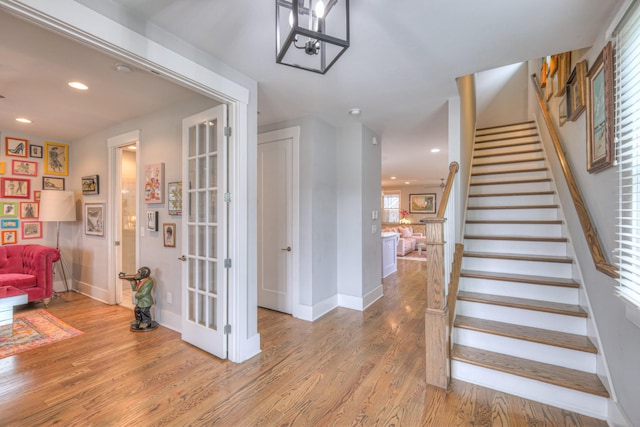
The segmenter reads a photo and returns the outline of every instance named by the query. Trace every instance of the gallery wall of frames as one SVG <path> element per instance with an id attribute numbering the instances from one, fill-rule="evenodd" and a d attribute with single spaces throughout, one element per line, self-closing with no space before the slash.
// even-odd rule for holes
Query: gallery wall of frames
<path id="1" fill-rule="evenodd" d="M 9 133 L 0 132 L 1 143 L 0 154 L 0 241 L 1 245 L 39 243 L 37 239 L 43 239 L 43 226 L 40 220 L 40 195 L 43 190 L 61 191 L 65 189 L 66 183 L 69 173 L 69 144 L 52 141 L 42 141 L 30 140 L 21 136 L 14 136 Z"/>

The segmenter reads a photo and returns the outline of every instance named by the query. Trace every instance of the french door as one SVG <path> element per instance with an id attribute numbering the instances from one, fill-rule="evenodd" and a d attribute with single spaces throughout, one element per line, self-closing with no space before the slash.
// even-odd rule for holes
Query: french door
<path id="1" fill-rule="evenodd" d="M 183 200 L 187 206 L 183 206 L 182 231 L 182 246 L 185 252 L 181 258 L 184 262 L 182 272 L 182 339 L 220 358 L 227 359 L 227 339 L 225 328 L 227 321 L 228 276 L 225 264 L 228 246 L 227 219 L 228 205 L 225 201 L 228 178 L 228 159 L 226 129 L 227 106 L 223 104 L 183 120 Z"/>

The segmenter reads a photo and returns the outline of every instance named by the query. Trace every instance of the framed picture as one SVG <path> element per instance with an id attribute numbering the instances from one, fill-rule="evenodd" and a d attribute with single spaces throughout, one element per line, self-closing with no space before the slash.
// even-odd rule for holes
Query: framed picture
<path id="1" fill-rule="evenodd" d="M 18 175 L 37 176 L 38 163 L 36 162 L 20 160 L 12 160 L 12 172 L 14 175 Z"/>
<path id="2" fill-rule="evenodd" d="M 1 178 L 0 182 L 1 188 L 1 197 L 8 198 L 30 198 L 30 179 L 8 178 Z"/>
<path id="3" fill-rule="evenodd" d="M 104 236 L 104 204 L 100 203 L 86 203 L 84 207 L 85 219 L 84 217 L 85 229 L 85 235 Z"/>
<path id="4" fill-rule="evenodd" d="M 549 77 L 546 84 L 545 89 L 545 100 L 548 101 L 551 99 L 554 93 L 554 78 Z"/>
<path id="5" fill-rule="evenodd" d="M 560 126 L 564 125 L 568 118 L 567 113 L 567 103 L 565 98 L 566 94 L 565 94 L 560 100 L 558 104 L 558 121 Z"/>
<path id="6" fill-rule="evenodd" d="M 163 235 L 164 247 L 176 247 L 176 223 L 163 223 Z"/>
<path id="7" fill-rule="evenodd" d="M 587 108 L 587 169 L 590 174 L 612 166 L 614 158 L 614 112 L 612 46 L 610 41 L 600 53 L 586 76 Z"/>
<path id="8" fill-rule="evenodd" d="M 167 193 L 168 201 L 168 207 L 169 215 L 182 215 L 182 182 L 172 182 L 168 184 L 168 189 Z"/>
<path id="9" fill-rule="evenodd" d="M 42 238 L 42 223 L 39 221 L 24 221 L 21 223 L 22 229 L 22 239 L 31 239 Z"/>
<path id="10" fill-rule="evenodd" d="M 92 175 L 90 176 L 81 177 L 82 181 L 82 195 L 88 195 L 99 194 L 99 175 Z"/>
<path id="11" fill-rule="evenodd" d="M 576 64 L 567 81 L 566 90 L 567 119 L 574 122 L 582 113 L 586 109 L 585 104 L 585 81 L 587 69 L 587 60 L 584 60 Z"/>
<path id="12" fill-rule="evenodd" d="M 571 52 L 565 52 L 558 55 L 558 67 L 556 75 L 557 81 L 555 96 L 559 97 L 565 94 L 566 88 L 566 83 L 570 73 L 571 69 Z"/>
<path id="13" fill-rule="evenodd" d="M 410 194 L 409 199 L 409 209 L 410 213 L 427 214 L 436 214 L 436 193 L 424 193 L 422 194 Z"/>
<path id="14" fill-rule="evenodd" d="M 33 202 L 20 202 L 20 218 L 27 219 L 35 219 L 39 217 L 39 203 Z"/>
<path id="15" fill-rule="evenodd" d="M 15 202 L 0 202 L 0 214 L 5 217 L 17 217 L 18 215 L 18 210 L 17 203 Z"/>
<path id="16" fill-rule="evenodd" d="M 44 142 L 44 173 L 49 175 L 68 176 L 68 170 L 69 148 L 67 144 L 48 142 Z"/>
<path id="17" fill-rule="evenodd" d="M 4 174 L 5 172 L 5 162 L 0 162 L 0 174 Z"/>
<path id="18" fill-rule="evenodd" d="M 42 189 L 46 190 L 50 190 L 65 191 L 65 179 L 56 177 L 47 177 L 43 176 L 42 181 Z"/>
<path id="19" fill-rule="evenodd" d="M 157 211 L 148 211 L 147 214 L 147 229 L 151 231 L 158 231 L 158 218 Z"/>
<path id="20" fill-rule="evenodd" d="M 3 230 L 2 233 L 2 243 L 3 245 L 12 244 L 16 244 L 17 242 L 17 230 Z"/>
<path id="21" fill-rule="evenodd" d="M 546 58 L 543 58 L 540 73 L 540 78 L 539 85 L 540 83 L 540 88 L 545 88 L 547 84 L 548 72 L 548 66 Z"/>
<path id="22" fill-rule="evenodd" d="M 4 229 L 18 229 L 19 225 L 19 221 L 16 219 L 2 219 L 0 222 L 0 227 Z"/>
<path id="23" fill-rule="evenodd" d="M 29 156 L 32 158 L 43 158 L 43 147 L 39 145 L 29 145 Z"/>
<path id="24" fill-rule="evenodd" d="M 150 204 L 163 203 L 164 169 L 164 163 L 155 163 L 146 165 L 144 171 L 144 193 L 145 202 Z"/>
<path id="25" fill-rule="evenodd" d="M 28 156 L 28 140 L 24 139 L 9 137 L 5 137 L 5 153 L 7 156 L 26 157 Z"/>
<path id="26" fill-rule="evenodd" d="M 41 191 L 39 190 L 34 190 L 33 192 L 34 196 L 34 200 L 35 202 L 39 202 L 40 201 Z"/>

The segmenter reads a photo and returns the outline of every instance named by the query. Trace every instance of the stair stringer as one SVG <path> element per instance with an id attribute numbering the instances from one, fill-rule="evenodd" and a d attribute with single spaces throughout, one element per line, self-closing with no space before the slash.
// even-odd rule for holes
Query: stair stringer
<path id="1" fill-rule="evenodd" d="M 474 383 L 526 398 L 606 420 L 610 399 L 530 379 L 454 360 L 452 360 L 452 378 Z M 588 314 L 586 321 L 586 333 L 600 351 L 594 355 L 595 363 L 585 363 L 582 369 L 589 372 L 597 374 L 606 388 L 613 395 L 609 380 L 608 371 L 596 325 L 594 324 L 590 302 L 583 283 L 581 270 L 572 245 L 561 201 L 557 194 L 556 179 L 548 159 L 547 147 L 542 141 L 542 134 L 538 128 L 538 135 L 541 139 L 540 145 L 543 150 L 544 166 L 548 169 L 546 173 L 552 179 L 551 186 L 555 193 L 553 194 L 554 204 L 558 204 L 557 217 L 562 221 L 561 230 L 561 236 L 566 237 L 566 256 L 574 260 L 571 269 L 571 277 L 581 285 L 578 289 L 578 304 L 584 308 Z M 470 205 L 468 195 L 464 212 L 465 226 L 469 218 L 468 214 Z M 453 343 L 457 342 L 459 335 L 454 327 Z M 465 279 L 461 277 L 460 289 L 465 290 Z M 472 167 L 477 164 L 475 158 L 472 162 Z M 473 179 L 470 175 L 470 184 Z M 474 144 L 474 156 L 476 148 Z M 468 194 L 472 194 L 470 188 Z"/>

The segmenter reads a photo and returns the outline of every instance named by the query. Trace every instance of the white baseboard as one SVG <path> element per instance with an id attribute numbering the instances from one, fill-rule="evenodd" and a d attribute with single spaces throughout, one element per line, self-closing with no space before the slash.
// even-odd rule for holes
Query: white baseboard
<path id="1" fill-rule="evenodd" d="M 76 281 L 77 291 L 80 293 L 90 297 L 106 304 L 109 304 L 109 298 L 108 291 L 104 289 L 98 288 L 84 282 Z"/>
<path id="2" fill-rule="evenodd" d="M 158 310 L 155 312 L 160 314 L 155 320 L 161 325 L 168 328 L 173 330 L 181 334 L 181 325 L 182 323 L 180 315 L 166 310 Z"/>
<path id="3" fill-rule="evenodd" d="M 383 297 L 383 286 L 381 283 L 379 286 L 364 296 L 363 306 L 363 310 L 365 310 L 379 299 Z"/>
<path id="4" fill-rule="evenodd" d="M 616 401 L 609 399 L 608 413 L 608 417 L 607 422 L 609 426 L 614 427 L 632 427 L 634 426 L 622 410 Z"/>
<path id="5" fill-rule="evenodd" d="M 256 334 L 245 341 L 244 345 L 241 345 L 242 352 L 239 356 L 240 360 L 236 361 L 239 363 L 249 359 L 261 353 L 260 342 L 260 334 Z"/>
<path id="6" fill-rule="evenodd" d="M 383 296 L 383 288 L 382 284 L 362 297 L 359 297 L 341 294 L 338 295 L 338 306 L 355 310 L 363 311 L 367 308 L 372 304 Z"/>

